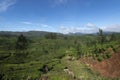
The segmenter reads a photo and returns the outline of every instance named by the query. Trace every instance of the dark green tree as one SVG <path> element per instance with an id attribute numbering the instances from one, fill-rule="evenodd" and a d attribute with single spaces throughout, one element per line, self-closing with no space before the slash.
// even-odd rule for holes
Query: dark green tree
<path id="1" fill-rule="evenodd" d="M 99 32 L 97 33 L 98 35 L 98 42 L 102 44 L 103 44 L 105 40 L 105 36 L 102 29 L 99 29 Z"/>
<path id="2" fill-rule="evenodd" d="M 22 33 L 18 38 L 16 44 L 16 50 L 26 50 L 28 46 L 28 41 L 24 35 L 23 37 Z"/>
<path id="3" fill-rule="evenodd" d="M 45 38 L 48 39 L 57 39 L 57 33 L 49 33 L 45 35 Z"/>
<path id="4" fill-rule="evenodd" d="M 111 36 L 110 41 L 115 41 L 116 40 L 116 36 L 115 33 L 112 33 Z"/>
<path id="5" fill-rule="evenodd" d="M 27 47 L 28 49 L 28 39 L 24 36 L 21 34 L 22 35 L 18 36 L 18 38 L 16 42 L 16 45 L 15 50 L 16 48 L 15 53 L 15 60 L 16 62 L 14 63 L 23 63 L 25 60 L 28 54 Z"/>

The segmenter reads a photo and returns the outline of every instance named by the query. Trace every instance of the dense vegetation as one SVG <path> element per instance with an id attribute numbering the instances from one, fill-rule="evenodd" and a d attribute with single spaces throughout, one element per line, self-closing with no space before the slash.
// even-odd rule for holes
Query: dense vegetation
<path id="1" fill-rule="evenodd" d="M 98 73 L 93 71 L 83 64 L 78 62 L 77 62 L 80 58 L 85 57 L 90 57 L 96 60 L 101 61 L 110 58 L 112 54 L 117 52 L 120 47 L 120 34 L 118 33 L 111 33 L 107 34 L 105 33 L 100 29 L 98 33 L 96 34 L 76 35 L 66 35 L 55 33 L 44 33 L 43 31 L 42 35 L 32 36 L 28 35 L 28 37 L 26 33 L 20 33 L 16 35 L 12 33 L 13 34 L 9 34 L 5 33 L 0 35 L 0 80 L 34 80 L 38 79 L 43 76 L 46 76 L 50 78 L 50 80 L 73 80 L 62 70 L 66 67 L 68 67 L 72 69 L 75 73 L 77 78 L 81 75 L 83 76 L 82 80 L 104 80 L 108 79 L 106 78 L 101 77 Z M 76 61 L 71 61 L 74 60 Z"/>

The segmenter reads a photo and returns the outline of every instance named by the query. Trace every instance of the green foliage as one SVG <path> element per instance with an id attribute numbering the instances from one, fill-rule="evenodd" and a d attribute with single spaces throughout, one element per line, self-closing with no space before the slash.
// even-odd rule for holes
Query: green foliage
<path id="1" fill-rule="evenodd" d="M 118 35 L 116 35 L 116 39 L 118 40 L 109 40 L 109 42 L 105 42 L 105 37 L 102 31 L 101 32 L 100 30 L 99 35 L 94 35 L 74 36 L 66 35 L 64 36 L 53 33 L 44 34 L 46 35 L 43 37 L 26 37 L 22 35 L 18 36 L 20 37 L 13 36 L 8 38 L 6 37 L 0 37 L 0 42 L 1 40 L 0 47 L 0 78 L 4 80 L 26 80 L 28 76 L 31 76 L 33 80 L 39 79 L 42 75 L 50 76 L 48 77 L 52 80 L 72 80 L 67 74 L 63 72 L 63 70 L 66 66 L 68 67 L 75 73 L 76 77 L 82 76 L 81 80 L 82 79 L 85 80 L 89 79 L 90 80 L 96 80 L 96 79 L 100 80 L 104 80 L 106 79 L 102 77 L 91 71 L 94 71 L 89 68 L 85 67 L 85 65 L 81 63 L 80 63 L 76 60 L 72 61 L 68 61 L 66 58 L 66 55 L 71 55 L 78 59 L 81 57 L 91 57 L 93 56 L 96 60 L 101 61 L 102 61 L 111 57 L 112 53 L 108 51 L 107 50 L 107 49 L 112 48 L 112 50 L 116 53 L 119 48 L 119 46 L 120 40 Z M 43 65 L 48 65 L 49 70 L 48 73 L 44 74 L 38 69 L 41 69 Z M 99 38 L 100 41 L 98 42 L 95 40 Z M 102 42 L 102 46 L 101 44 Z"/>
<path id="2" fill-rule="evenodd" d="M 0 52 L 0 60 L 3 60 L 11 56 L 11 54 L 7 52 Z"/>
<path id="3" fill-rule="evenodd" d="M 45 38 L 48 39 L 57 39 L 57 34 L 55 33 L 49 33 L 45 35 Z"/>
<path id="4" fill-rule="evenodd" d="M 102 61 L 105 59 L 100 55 L 97 57 L 97 60 L 101 62 Z"/>
<path id="5" fill-rule="evenodd" d="M 12 57 L 16 60 L 13 62 L 18 63 L 24 63 L 26 56 L 27 58 L 28 52 L 27 50 L 28 46 L 28 41 L 25 36 L 22 35 L 18 36 L 16 43 L 14 57 Z"/>
<path id="6" fill-rule="evenodd" d="M 21 35 L 20 35 L 17 40 L 16 45 L 16 50 L 23 50 L 27 49 L 28 45 L 28 41 L 25 36 Z"/>
<path id="7" fill-rule="evenodd" d="M 105 42 L 105 35 L 103 34 L 103 30 L 101 29 L 99 29 L 98 36 L 98 41 L 101 45 L 102 44 Z"/>
<path id="8" fill-rule="evenodd" d="M 110 40 L 113 41 L 117 40 L 116 39 L 116 35 L 113 33 L 112 32 Z"/>
<path id="9" fill-rule="evenodd" d="M 107 58 L 109 58 L 113 55 L 109 52 L 105 53 Z"/>

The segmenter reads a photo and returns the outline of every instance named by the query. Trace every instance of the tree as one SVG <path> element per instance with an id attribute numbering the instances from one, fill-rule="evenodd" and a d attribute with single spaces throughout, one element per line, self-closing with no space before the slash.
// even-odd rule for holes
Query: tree
<path id="1" fill-rule="evenodd" d="M 15 53 L 15 57 L 16 63 L 23 63 L 24 62 L 26 57 L 27 57 L 28 53 L 27 51 L 28 45 L 28 41 L 24 35 L 23 37 L 22 33 L 19 37 L 18 35 L 18 38 L 16 42 L 16 45 L 15 49 L 16 49 Z"/>
<path id="2" fill-rule="evenodd" d="M 57 33 L 49 33 L 45 35 L 45 38 L 50 39 L 57 39 Z"/>
<path id="3" fill-rule="evenodd" d="M 18 38 L 16 44 L 16 50 L 26 50 L 28 46 L 28 41 L 24 35 L 23 37 L 22 33 Z"/>
<path id="4" fill-rule="evenodd" d="M 102 28 L 101 30 L 100 28 L 98 34 L 97 32 L 98 36 L 98 42 L 102 44 L 105 40 L 105 36 L 104 36 Z"/>
<path id="5" fill-rule="evenodd" d="M 111 36 L 110 41 L 115 41 L 116 40 L 116 36 L 115 33 L 112 33 Z"/>

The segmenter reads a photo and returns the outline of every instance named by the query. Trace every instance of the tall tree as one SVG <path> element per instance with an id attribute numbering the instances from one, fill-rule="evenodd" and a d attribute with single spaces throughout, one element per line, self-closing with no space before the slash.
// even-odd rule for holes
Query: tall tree
<path id="1" fill-rule="evenodd" d="M 102 29 L 99 29 L 99 32 L 97 33 L 98 35 L 98 40 L 100 44 L 101 42 L 101 44 L 105 41 L 105 37 Z"/>
<path id="2" fill-rule="evenodd" d="M 116 36 L 114 32 L 113 34 L 112 32 L 110 40 L 113 41 L 117 40 L 116 39 Z"/>
<path id="3" fill-rule="evenodd" d="M 16 46 L 15 49 L 16 47 L 15 58 L 16 62 L 14 63 L 23 63 L 25 60 L 28 54 L 27 47 L 28 49 L 28 41 L 24 35 L 23 37 L 22 33 L 18 38 L 16 42 Z"/>
<path id="4" fill-rule="evenodd" d="M 23 50 L 27 49 L 28 45 L 28 39 L 27 41 L 26 37 L 21 34 L 18 38 L 16 44 L 16 50 Z"/>

